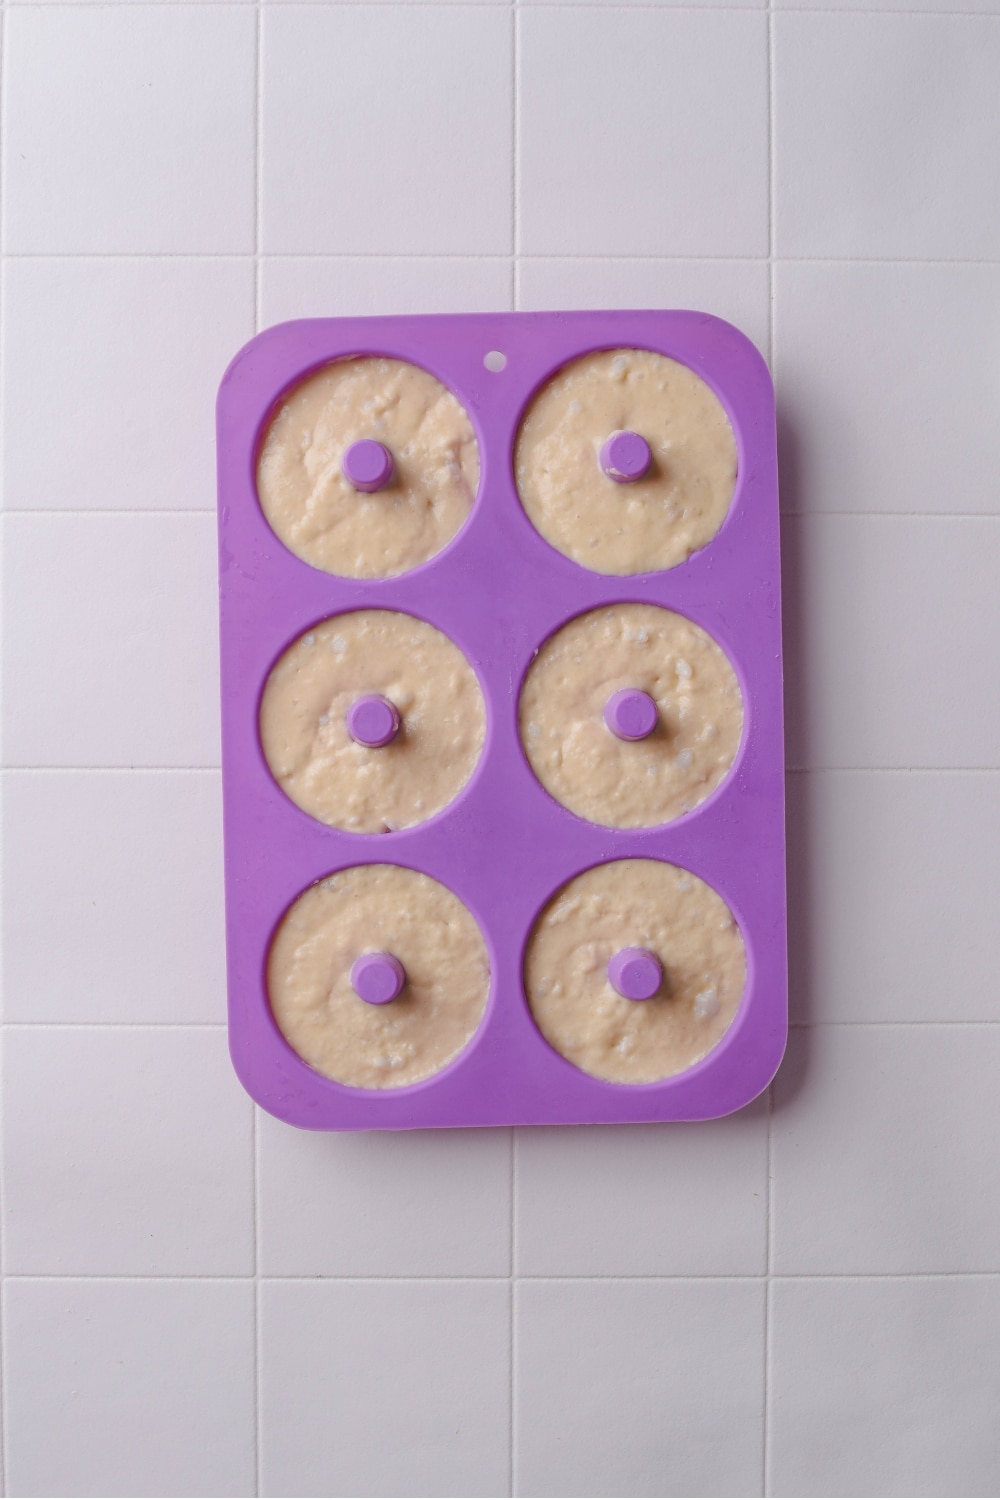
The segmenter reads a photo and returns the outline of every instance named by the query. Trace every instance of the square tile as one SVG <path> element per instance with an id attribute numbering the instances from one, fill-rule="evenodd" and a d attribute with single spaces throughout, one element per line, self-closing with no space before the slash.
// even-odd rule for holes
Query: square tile
<path id="1" fill-rule="evenodd" d="M 259 1215 L 261 1264 L 264 1274 L 297 1276 L 508 1276 L 510 1271 L 510 1131 L 497 1129 L 326 1134 L 298 1131 L 264 1114 L 259 1117 L 260 1182 Z"/>
<path id="2" fill-rule="evenodd" d="M 1000 969 L 1000 929 L 996 921 L 996 893 L 1000 886 L 1000 775 L 994 772 L 822 773 L 790 775 L 788 789 L 790 1012 L 796 1021 L 993 1021 L 996 1017 L 996 975 Z"/>
<path id="3" fill-rule="evenodd" d="M 793 1028 L 785 1061 L 775 1083 L 772 1129 L 772 1266 L 780 1275 L 1000 1272 L 1000 1200 L 988 1188 L 1000 1170 L 1000 1139 L 995 1128 L 995 1082 L 1000 1064 L 1000 1030 L 992 1026 L 864 1026 Z"/>
<path id="4" fill-rule="evenodd" d="M 1000 1429 L 996 1421 L 995 1394 L 1000 1381 L 1000 1280 L 993 1278 L 778 1281 L 774 1284 L 771 1323 L 770 1494 L 781 1496 L 874 1495 L 889 1496 L 994 1496 L 1000 1483 Z"/>
<path id="5" fill-rule="evenodd" d="M 91 254 L 248 252 L 254 244 L 254 144 L 255 14 L 249 5 L 13 6 L 7 20 L 5 50 L 5 250 L 9 253 Z"/>
<path id="6" fill-rule="evenodd" d="M 995 403 L 1000 332 L 1000 266 L 961 265 L 784 263 L 776 267 L 775 345 L 784 509 L 832 512 L 996 513 L 995 446 L 985 415 Z"/>
<path id="7" fill-rule="evenodd" d="M 5 1038 L 4 1151 L 5 1271 L 11 1275 L 248 1275 L 252 1270 L 252 1110 L 232 1071 L 222 1028 L 133 1028 L 46 1027 L 9 1029 Z"/>
<path id="8" fill-rule="evenodd" d="M 217 551 L 215 516 L 205 516 L 9 515 L 4 518 L 5 718 L 5 763 L 17 766 L 215 766 L 219 761 Z"/>
<path id="9" fill-rule="evenodd" d="M 353 316 L 511 310 L 513 278 L 509 258 L 343 257 L 304 256 L 300 257 L 265 257 L 262 266 L 262 320 L 265 325 L 302 317 Z"/>
<path id="10" fill-rule="evenodd" d="M 518 1274 L 546 1276 L 713 1275 L 764 1274 L 767 1184 L 767 1102 L 763 1099 L 725 1119 L 694 1124 L 520 1130 L 516 1142 L 516 1245 Z"/>
<path id="11" fill-rule="evenodd" d="M 786 517 L 782 536 L 783 564 L 787 760 L 792 768 L 943 768 L 996 767 L 1000 762 L 1000 696 L 983 688 L 1000 673 L 1000 603 L 995 582 L 1000 572 L 1000 528 L 993 519 L 859 516 Z"/>
<path id="12" fill-rule="evenodd" d="M 219 773 L 57 772 L 4 772 L 4 1015 L 13 1022 L 224 1022 L 226 1014 L 223 891 L 220 842 L 222 818 Z"/>
<path id="13" fill-rule="evenodd" d="M 512 161 L 511 152 L 511 18 L 509 8 L 375 4 L 343 6 L 283 5 L 265 8 L 263 62 L 263 238 L 267 253 L 420 254 L 504 254 L 510 250 Z"/>
<path id="14" fill-rule="evenodd" d="M 432 1282 L 332 1283 L 264 1282 L 262 1297 L 261 1354 L 262 1494 L 305 1496 L 492 1496 L 507 1492 L 509 1448 L 509 1287 L 506 1283 Z"/>
<path id="15" fill-rule="evenodd" d="M 223 370 L 254 329 L 254 272 L 250 260 L 125 259 L 121 260 L 12 260 L 4 269 L 4 453 L 5 505 L 11 509 L 214 509 L 214 399 Z"/>
<path id="16" fill-rule="evenodd" d="M 775 19 L 775 194 L 776 252 L 782 256 L 996 259 L 1000 253 L 1000 196 L 984 188 L 983 167 L 1000 153 L 1000 93 L 995 86 L 1000 64 L 1000 22 L 989 16 L 851 14 L 779 14 Z"/>
<path id="17" fill-rule="evenodd" d="M 524 259 L 519 263 L 519 308 L 526 310 L 625 308 L 673 308 L 706 311 L 735 324 L 767 355 L 770 336 L 770 295 L 768 263 L 761 261 L 679 261 L 579 258 Z"/>
<path id="18" fill-rule="evenodd" d="M 515 1494 L 531 1496 L 689 1496 L 752 1495 L 760 1493 L 763 1433 L 764 1293 L 762 1282 L 708 1281 L 523 1282 L 516 1287 Z"/>
<path id="19" fill-rule="evenodd" d="M 761 13 L 609 7 L 523 9 L 519 82 L 520 250 L 527 255 L 666 256 L 759 256 L 768 254 L 768 73 L 766 19 Z"/>
<path id="20" fill-rule="evenodd" d="M 7 1281 L 5 1293 L 5 1348 L 7 1375 L 7 1475 L 10 1492 L 24 1496 L 242 1496 L 254 1493 L 254 1395 L 253 1286 L 226 1282 L 78 1281 Z"/>

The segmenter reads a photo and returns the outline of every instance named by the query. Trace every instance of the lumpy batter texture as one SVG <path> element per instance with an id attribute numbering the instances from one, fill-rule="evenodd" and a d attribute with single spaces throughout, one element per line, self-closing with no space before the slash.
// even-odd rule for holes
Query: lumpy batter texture
<path id="1" fill-rule="evenodd" d="M 627 575 L 675 567 L 713 538 L 724 521 L 733 496 L 737 470 L 736 442 L 728 418 L 710 387 L 684 365 L 651 351 L 629 349 L 589 354 L 563 368 L 536 396 L 521 426 L 516 445 L 515 472 L 523 507 L 538 531 L 561 552 L 591 570 L 614 575 Z M 606 476 L 599 464 L 600 449 L 611 433 L 622 430 L 638 432 L 649 444 L 653 460 L 645 478 L 622 485 Z"/>
<path id="2" fill-rule="evenodd" d="M 489 985 L 489 963 L 483 938 L 470 912 L 451 891 L 427 875 L 388 864 L 349 868 L 322 881 L 301 895 L 284 916 L 271 945 L 267 971 L 268 992 L 274 1020 L 290 1045 L 313 1069 L 343 1084 L 370 1089 L 387 1089 L 414 1083 L 441 1070 L 468 1044 L 483 1017 Z M 351 982 L 351 967 L 363 953 L 389 951 L 403 964 L 407 980 L 399 996 L 385 1005 L 368 1004 L 357 996 Z"/>
<path id="3" fill-rule="evenodd" d="M 627 603 L 594 610 L 571 621 L 545 642 L 527 675 L 520 700 L 519 717 L 522 742 L 532 768 L 543 786 L 562 804 L 588 821 L 619 828 L 650 826 L 672 820 L 704 801 L 725 777 L 736 756 L 742 734 L 743 710 L 739 686 L 729 659 L 706 632 L 682 616 L 654 605 Z M 649 738 L 633 742 L 617 739 L 603 719 L 605 704 L 616 691 L 636 687 L 656 702 L 658 722 Z"/>
<path id="4" fill-rule="evenodd" d="M 528 944 L 524 973 L 526 992 L 536 1022 L 548 1042 L 571 1063 L 594 1077 L 622 1084 L 650 1083 L 676 1074 L 692 1066 L 716 1046 L 734 1020 L 746 983 L 746 957 L 742 937 L 727 904 L 701 879 L 671 864 L 636 858 L 593 867 L 565 885 L 541 913 Z M 658 956 L 665 976 L 659 993 L 649 1000 L 633 1001 L 620 997 L 607 977 L 608 963 L 617 951 L 627 946 L 645 948 Z"/>
<path id="5" fill-rule="evenodd" d="M 432 558 L 452 539 L 468 517 L 480 478 L 478 450 L 469 418 L 454 396 L 432 374 L 396 359 L 367 357 L 337 361 L 312 375 L 289 394 L 269 425 L 258 461 L 257 488 L 264 515 L 286 546 L 309 564 L 341 577 L 367 578 L 396 576 Z M 388 446 L 394 458 L 395 474 L 388 486 L 371 494 L 357 492 L 341 473 L 344 452 L 350 444 L 366 437 Z"/>
<path id="6" fill-rule="evenodd" d="M 468 781 L 481 752 L 485 731 L 485 708 L 476 675 L 461 651 L 435 627 L 408 615 L 386 610 L 364 610 L 333 617 L 305 633 L 282 655 L 267 679 L 260 707 L 260 741 L 271 772 L 294 803 L 320 821 L 345 830 L 366 833 L 389 832 L 425 821 L 446 806 Z M 356 699 L 367 694 L 381 694 L 394 704 L 401 719 L 400 731 L 390 744 L 371 749 L 355 742 L 347 730 L 347 712 Z"/>

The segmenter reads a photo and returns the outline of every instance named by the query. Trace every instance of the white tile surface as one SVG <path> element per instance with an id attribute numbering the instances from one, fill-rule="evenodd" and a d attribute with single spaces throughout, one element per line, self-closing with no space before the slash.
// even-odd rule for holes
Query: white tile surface
<path id="1" fill-rule="evenodd" d="M 221 832 L 221 792 L 218 773 L 46 772 L 4 773 L 4 1018 L 14 1022 L 224 1022 L 226 1016 Z"/>
<path id="2" fill-rule="evenodd" d="M 847 1022 L 994 1021 L 996 1014 L 996 976 L 1000 968 L 1000 929 L 994 919 L 1000 879 L 1000 776 L 996 773 L 823 773 L 789 776 L 788 785 L 791 1015 L 798 1020 Z"/>
<path id="3" fill-rule="evenodd" d="M 527 1496 L 689 1496 L 750 1495 L 759 1493 L 762 1459 L 763 1364 L 760 1357 L 765 1293 L 760 1281 L 522 1282 L 517 1289 L 515 1416 L 517 1464 L 514 1493 Z"/>
<path id="4" fill-rule="evenodd" d="M 986 187 L 983 169 L 1000 148 L 1000 95 L 995 87 L 1000 61 L 1000 23 L 994 16 L 903 16 L 858 14 L 779 14 L 774 21 L 776 156 L 775 197 L 776 251 L 782 257 L 1000 258 L 1000 198 Z"/>
<path id="5" fill-rule="evenodd" d="M 344 6 L 276 6 L 265 13 L 263 57 L 263 247 L 268 253 L 431 254 L 507 254 L 511 245 L 511 16 L 506 6 L 444 7 L 378 4 Z"/>
<path id="6" fill-rule="evenodd" d="M 520 1275 L 574 1276 L 757 1275 L 764 1271 L 767 1191 L 767 1119 L 763 1099 L 726 1121 L 663 1127 L 658 1126 L 528 1129 L 517 1132 L 517 1270 Z"/>
<path id="7" fill-rule="evenodd" d="M 1000 696 L 983 688 L 1000 671 L 1000 603 L 995 585 L 1000 565 L 1000 525 L 997 520 L 868 516 L 787 517 L 783 532 L 787 760 L 792 767 L 870 768 L 875 767 L 994 767 L 1000 764 Z"/>
<path id="8" fill-rule="evenodd" d="M 1000 525 L 994 442 L 1000 382 L 998 0 L 774 0 L 772 71 L 764 5 L 503 2 L 26 0 L 4 6 L 2 376 L 4 505 L 3 526 L 5 755 L 6 772 L 4 1244 L 7 1492 L 37 1494 L 253 1494 L 259 1434 L 263 1494 L 506 1494 L 581 1494 L 760 1494 L 767 1431 L 771 1494 L 995 1494 L 1000 1473 L 992 1399 L 998 1312 L 996 924 Z M 212 388 L 257 318 L 517 307 L 698 306 L 733 320 L 777 363 L 785 535 L 789 760 L 820 770 L 790 777 L 791 999 L 800 1027 L 778 1081 L 769 1160 L 764 1106 L 697 1128 L 522 1132 L 515 1161 L 506 1131 L 333 1137 L 301 1134 L 249 1110 L 213 1026 L 222 1000 L 217 781 L 218 762 Z M 520 1300 L 512 1428 L 511 1290 Z M 255 1336 L 253 1270 L 264 1276 L 262 1337 Z M 779 1273 L 766 1334 L 763 1272 Z"/>
<path id="9" fill-rule="evenodd" d="M 222 253 L 253 249 L 254 15 L 249 5 L 82 5 L 10 7 L 5 34 L 5 250 L 9 253 Z"/>
<path id="10" fill-rule="evenodd" d="M 210 766 L 218 764 L 217 572 L 214 516 L 89 515 L 5 516 L 4 521 L 4 612 L 5 764 L 17 766 Z"/>
<path id="11" fill-rule="evenodd" d="M 767 356 L 770 333 L 770 303 L 769 270 L 766 261 L 704 261 L 630 260 L 606 258 L 524 258 L 519 263 L 519 306 L 526 310 L 601 308 L 684 308 L 708 311 L 737 325 Z"/>
<path id="12" fill-rule="evenodd" d="M 234 351 L 253 334 L 254 274 L 250 260 L 139 259 L 124 261 L 78 259 L 8 260 L 4 280 L 4 502 L 9 509 L 214 509 L 214 397 L 221 375 Z"/>
<path id="13" fill-rule="evenodd" d="M 888 1281 L 776 1281 L 773 1292 L 771 1433 L 773 1458 L 770 1495 L 991 1496 L 1000 1481 L 1000 1430 L 995 1420 L 995 1394 L 1000 1376 L 1000 1278 L 907 1279 Z"/>
<path id="14" fill-rule="evenodd" d="M 262 268 L 262 323 L 266 325 L 302 317 L 511 310 L 513 280 L 509 258 L 347 257 L 265 257 Z"/>
<path id="15" fill-rule="evenodd" d="M 813 264 L 784 262 L 776 268 L 775 340 L 777 389 L 782 419 L 782 502 L 786 511 L 996 514 L 996 453 L 984 412 L 996 408 L 1000 392 L 1000 265 Z"/>
<path id="16" fill-rule="evenodd" d="M 265 1275 L 340 1276 L 508 1276 L 510 1271 L 510 1131 L 500 1130 L 389 1133 L 371 1132 L 334 1136 L 299 1132 L 263 1114 L 259 1120 L 260 1145 L 259 1212 L 261 1264 Z"/>
<path id="17" fill-rule="evenodd" d="M 6 1030 L 4 1054 L 4 1155 L 5 1273 L 29 1275 L 247 1275 L 253 1268 L 251 1192 L 251 1107 L 232 1074 L 222 1028 L 133 1028 L 42 1027 Z"/>
<path id="18" fill-rule="evenodd" d="M 519 89 L 520 249 L 525 255 L 672 256 L 758 256 L 767 254 L 767 53 L 765 17 L 749 13 L 614 7 L 532 8 L 522 11 Z"/>
<path id="19" fill-rule="evenodd" d="M 9 1493 L 25 1496 L 242 1496 L 252 1492 L 254 1481 L 253 1414 L 253 1288 L 249 1283 L 134 1281 L 7 1281 L 4 1310 L 7 1365 L 7 1470 Z"/>
<path id="20" fill-rule="evenodd" d="M 995 1026 L 881 1026 L 794 1028 L 776 1084 L 772 1136 L 773 1201 L 772 1266 L 779 1274 L 843 1274 L 854 1275 L 1000 1271 L 1000 1201 L 990 1187 L 1000 1169 L 1000 1139 L 995 1128 L 995 1081 L 1000 1063 L 1000 1029 Z"/>
<path id="21" fill-rule="evenodd" d="M 496 1282 L 441 1283 L 421 1281 L 354 1284 L 309 1282 L 265 1282 L 262 1297 L 262 1493 L 269 1495 L 322 1496 L 494 1496 L 507 1489 L 509 1371 L 509 1286 Z"/>

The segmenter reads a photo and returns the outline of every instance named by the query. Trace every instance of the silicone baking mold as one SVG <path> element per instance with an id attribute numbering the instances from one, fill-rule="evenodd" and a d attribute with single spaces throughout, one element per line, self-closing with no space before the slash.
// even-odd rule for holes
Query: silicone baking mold
<path id="1" fill-rule="evenodd" d="M 765 1089 L 780 1062 L 787 1034 L 779 544 L 773 388 L 763 359 L 742 333 L 714 317 L 691 312 L 608 312 L 316 319 L 285 324 L 261 333 L 238 354 L 223 379 L 218 401 L 218 442 L 223 758 L 230 1047 L 236 1071 L 250 1095 L 269 1112 L 297 1126 L 318 1129 L 393 1129 L 478 1125 L 688 1120 L 724 1116 Z M 619 831 L 585 822 L 555 802 L 533 777 L 519 742 L 517 708 L 520 684 L 538 646 L 567 620 L 597 606 L 628 601 L 659 604 L 690 618 L 716 639 L 734 665 L 744 697 L 744 734 L 735 765 L 712 797 L 671 824 Z M 310 626 L 340 612 L 375 606 L 427 619 L 459 645 L 478 674 L 487 707 L 486 743 L 478 766 L 456 801 L 419 827 L 378 835 L 344 832 L 321 824 L 296 807 L 275 782 L 261 752 L 257 723 L 261 690 L 274 661 Z M 738 476 L 730 512 L 715 539 L 675 569 L 627 578 L 591 572 L 555 551 L 532 526 L 518 499 L 511 458 L 520 420 L 531 397 L 561 366 L 589 351 L 616 348 L 648 348 L 689 366 L 715 391 L 737 436 Z M 408 1087 L 375 1090 L 344 1086 L 316 1073 L 286 1043 L 269 1010 L 265 974 L 271 936 L 289 905 L 312 883 L 342 868 L 387 862 L 426 872 L 450 888 L 473 913 L 486 939 L 492 976 L 484 1022 L 465 1051 L 437 1075 Z M 525 942 L 542 907 L 567 880 L 595 864 L 630 857 L 665 860 L 699 875 L 723 897 L 739 924 L 747 948 L 748 980 L 737 1017 L 716 1048 L 685 1072 L 652 1084 L 609 1084 L 584 1074 L 550 1047 L 534 1023 L 521 985 Z M 269 527 L 256 496 L 256 459 L 269 420 L 284 393 L 328 361 L 352 355 L 385 355 L 422 366 L 454 392 L 472 420 L 480 450 L 481 481 L 469 521 L 440 554 L 408 573 L 381 581 L 334 577 L 295 558 Z"/>

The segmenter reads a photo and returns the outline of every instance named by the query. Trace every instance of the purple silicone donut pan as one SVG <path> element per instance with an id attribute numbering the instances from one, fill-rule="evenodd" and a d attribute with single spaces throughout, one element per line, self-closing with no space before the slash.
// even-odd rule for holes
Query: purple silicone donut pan
<path id="1" fill-rule="evenodd" d="M 787 1034 L 782 691 L 778 507 L 773 389 L 764 361 L 744 335 L 716 318 L 692 312 L 612 312 L 316 319 L 285 324 L 261 333 L 238 354 L 223 379 L 218 400 L 218 442 L 223 758 L 230 1048 L 236 1070 L 249 1094 L 271 1114 L 300 1127 L 324 1130 L 402 1129 L 452 1126 L 689 1120 L 722 1116 L 748 1103 L 768 1085 L 781 1059 Z M 713 388 L 729 415 L 738 443 L 738 480 L 730 513 L 715 539 L 678 568 L 625 578 L 590 572 L 556 551 L 534 530 L 518 500 L 511 458 L 519 421 L 532 394 L 563 364 L 590 351 L 617 347 L 655 350 L 692 368 Z M 296 807 L 274 781 L 261 752 L 257 720 L 262 687 L 275 660 L 304 631 L 333 614 L 374 607 L 407 612 L 432 623 L 457 643 L 477 671 L 488 709 L 485 751 L 468 785 L 450 806 L 420 827 L 379 835 L 352 834 L 324 826 Z M 726 780 L 704 804 L 671 823 L 650 829 L 616 830 L 587 823 L 558 805 L 533 777 L 519 742 L 517 711 L 519 686 L 537 648 L 556 628 L 583 611 L 625 601 L 654 603 L 686 615 L 713 636 L 733 662 L 745 699 L 742 747 Z M 453 890 L 479 922 L 490 954 L 491 982 L 485 1018 L 468 1048 L 444 1070 L 419 1084 L 384 1091 L 347 1087 L 320 1076 L 293 1052 L 273 1021 L 265 987 L 270 940 L 287 907 L 311 884 L 342 867 L 389 862 L 427 873 Z M 596 864 L 634 856 L 669 861 L 703 878 L 728 902 L 746 941 L 749 977 L 737 1017 L 719 1045 L 688 1071 L 655 1084 L 623 1085 L 594 1080 L 553 1051 L 534 1024 L 521 983 L 525 943 L 540 909 L 569 878 Z M 260 441 L 278 400 L 316 367 L 348 355 L 387 355 L 423 366 L 454 392 L 472 419 L 480 449 L 480 488 L 468 523 L 437 558 L 395 579 L 358 581 L 331 576 L 297 559 L 270 530 L 257 499 L 254 473 Z M 507 356 L 500 371 L 483 364 L 491 350 Z"/>

